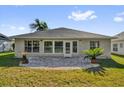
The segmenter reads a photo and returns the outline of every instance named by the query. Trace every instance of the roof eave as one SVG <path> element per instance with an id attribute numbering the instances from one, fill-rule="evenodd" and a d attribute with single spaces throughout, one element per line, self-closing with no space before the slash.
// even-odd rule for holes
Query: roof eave
<path id="1" fill-rule="evenodd" d="M 34 39 L 32 38 L 39 39 L 115 39 L 112 37 L 104 37 L 102 38 L 103 37 L 99 38 L 93 38 L 95 37 L 89 38 L 87 38 L 83 37 L 85 38 L 81 37 L 77 38 L 79 37 L 15 37 L 15 39 L 27 39 L 31 38 Z"/>

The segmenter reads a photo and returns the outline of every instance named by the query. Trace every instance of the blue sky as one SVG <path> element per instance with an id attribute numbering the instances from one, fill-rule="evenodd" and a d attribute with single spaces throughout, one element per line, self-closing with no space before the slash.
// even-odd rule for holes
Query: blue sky
<path id="1" fill-rule="evenodd" d="M 61 5 L 56 6 L 52 5 L 46 6 L 48 5 L 36 6 L 38 5 L 32 6 L 22 6 L 24 5 L 18 6 L 7 6 L 1 5 L 0 8 L 0 33 L 2 33 L 8 36 L 26 33 L 32 32 L 31 31 L 30 27 L 29 29 L 29 24 L 35 21 L 33 20 L 37 18 L 38 18 L 41 20 L 46 21 L 50 29 L 51 28 L 64 27 L 71 28 L 84 31 L 102 34 L 111 36 L 123 31 L 124 31 L 124 6 L 101 6 L 89 5 L 91 6 L 85 5 L 67 5 L 69 6 L 63 5 L 59 6 Z"/>

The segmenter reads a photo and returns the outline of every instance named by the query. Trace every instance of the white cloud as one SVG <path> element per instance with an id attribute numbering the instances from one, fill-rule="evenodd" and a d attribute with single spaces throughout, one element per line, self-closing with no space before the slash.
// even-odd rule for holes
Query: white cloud
<path id="1" fill-rule="evenodd" d="M 18 27 L 19 30 L 25 30 L 25 27 Z"/>
<path id="2" fill-rule="evenodd" d="M 122 17 L 114 17 L 113 21 L 114 20 L 116 22 L 123 22 L 124 20 Z"/>
<path id="3" fill-rule="evenodd" d="M 71 13 L 72 14 L 68 16 L 68 18 L 73 20 L 78 21 L 91 20 L 97 18 L 96 14 L 95 16 L 95 11 L 89 10 L 85 12 L 82 12 L 78 10 L 79 11 L 74 11 Z"/>
<path id="4" fill-rule="evenodd" d="M 90 16 L 91 21 L 92 19 L 96 19 L 98 17 L 95 15 L 91 15 L 93 16 Z"/>
<path id="5" fill-rule="evenodd" d="M 119 23 L 120 22 L 124 22 L 124 12 L 119 12 L 121 13 L 117 13 L 115 17 L 113 19 L 114 21 Z"/>

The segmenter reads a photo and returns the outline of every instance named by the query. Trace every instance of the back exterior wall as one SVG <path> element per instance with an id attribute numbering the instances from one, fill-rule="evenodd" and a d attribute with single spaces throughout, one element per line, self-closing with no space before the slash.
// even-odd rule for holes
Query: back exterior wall
<path id="1" fill-rule="evenodd" d="M 78 54 L 73 54 L 73 56 L 82 55 L 81 51 L 83 50 L 90 49 L 90 41 L 100 41 L 100 47 L 103 48 L 104 48 L 104 55 L 103 53 L 102 57 L 106 57 L 110 58 L 111 48 L 111 43 L 110 39 L 81 39 L 80 41 L 79 39 L 78 50 Z M 24 52 L 24 40 L 28 40 L 26 39 L 15 39 L 15 51 L 16 57 L 22 57 L 22 53 Z M 43 41 L 40 41 L 40 52 L 38 53 L 30 53 L 27 55 L 32 56 L 52 56 L 50 55 L 54 56 L 52 55 L 57 56 L 64 56 L 64 54 L 44 54 L 43 51 Z M 36 40 L 34 39 L 27 39 L 30 40 Z"/>

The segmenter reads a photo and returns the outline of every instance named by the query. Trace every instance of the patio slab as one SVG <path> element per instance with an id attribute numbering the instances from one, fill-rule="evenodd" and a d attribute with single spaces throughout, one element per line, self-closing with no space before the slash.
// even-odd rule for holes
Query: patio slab
<path id="1" fill-rule="evenodd" d="M 71 68 L 75 69 L 79 69 L 83 67 L 84 68 L 88 68 L 92 66 L 93 66 L 90 62 L 90 60 L 86 59 L 88 60 L 84 60 L 83 57 L 73 57 L 69 58 L 61 57 L 30 57 L 29 59 L 29 63 L 27 64 L 20 64 L 20 66 L 28 67 L 39 68 L 43 68 L 44 69 L 49 68 L 50 70 L 50 68 L 54 69 L 52 68 L 57 69 L 64 69 L 62 68 L 67 69 L 73 69 Z"/>

